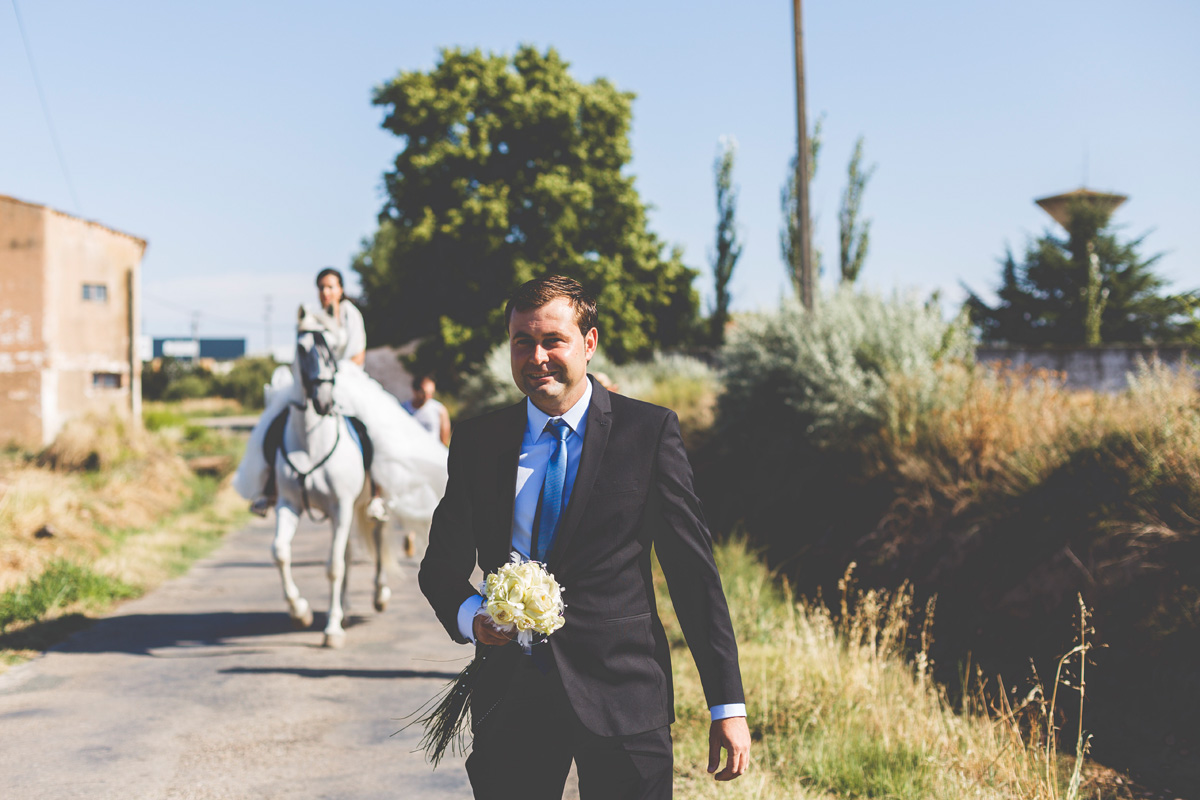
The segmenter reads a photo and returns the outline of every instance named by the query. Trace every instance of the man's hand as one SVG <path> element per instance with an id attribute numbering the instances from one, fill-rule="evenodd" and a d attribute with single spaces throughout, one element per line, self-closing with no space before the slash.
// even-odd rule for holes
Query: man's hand
<path id="1" fill-rule="evenodd" d="M 710 729 L 710 742 L 708 772 L 715 773 L 714 778 L 719 781 L 726 781 L 734 779 L 744 773 L 748 766 L 751 737 L 745 717 L 731 717 L 712 721 Z M 729 753 L 724 770 L 716 772 L 720 765 L 722 748 Z"/>
<path id="2" fill-rule="evenodd" d="M 477 614 L 473 620 L 473 630 L 476 641 L 486 645 L 497 646 L 505 645 L 515 637 L 515 632 L 504 631 L 497 628 L 491 618 L 483 614 Z"/>

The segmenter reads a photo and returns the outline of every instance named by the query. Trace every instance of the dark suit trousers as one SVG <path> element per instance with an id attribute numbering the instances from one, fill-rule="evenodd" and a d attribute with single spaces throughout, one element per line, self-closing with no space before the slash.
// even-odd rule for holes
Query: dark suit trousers
<path id="1" fill-rule="evenodd" d="M 467 769 L 476 800 L 561 800 L 572 759 L 576 762 L 581 800 L 671 800 L 673 766 L 669 726 L 630 736 L 600 737 L 586 730 L 570 706 L 558 674 L 552 664 L 539 670 L 531 657 L 521 656 L 513 672 L 510 686 L 500 702 L 476 723 L 471 755 L 467 758 Z"/>

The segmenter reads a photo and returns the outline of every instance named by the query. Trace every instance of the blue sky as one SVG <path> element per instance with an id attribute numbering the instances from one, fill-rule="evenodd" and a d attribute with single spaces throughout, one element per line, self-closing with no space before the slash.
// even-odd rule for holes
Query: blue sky
<path id="1" fill-rule="evenodd" d="M 651 211 L 651 226 L 667 243 L 682 244 L 703 295 L 710 296 L 709 255 L 715 220 L 711 167 L 719 136 L 738 139 L 739 218 L 745 249 L 732 283 L 735 310 L 772 306 L 787 289 L 778 247 L 779 193 L 796 140 L 790 2 L 478 2 L 163 2 L 31 0 L 17 2 L 74 194 L 56 156 L 10 1 L 0 5 L 0 192 L 94 219 L 150 240 L 143 271 L 145 333 L 157 336 L 186 333 L 197 310 L 201 336 L 248 336 L 252 350 L 266 344 L 265 300 L 272 296 L 272 344 L 287 342 L 296 303 L 312 299 L 312 276 L 325 264 L 346 268 L 381 205 L 381 176 L 398 148 L 369 99 L 373 88 L 402 70 L 429 69 L 446 45 L 510 53 L 518 43 L 557 47 L 582 81 L 602 76 L 635 93 L 632 172 Z M 875 222 L 863 282 L 879 290 L 941 291 L 948 308 L 963 299 L 960 281 L 986 291 L 998 281 L 997 257 L 1053 224 L 1031 200 L 1086 185 L 1131 196 L 1116 218 L 1129 236 L 1152 230 L 1145 252 L 1166 252 L 1159 269 L 1179 290 L 1200 287 L 1200 157 L 1195 141 L 1200 125 L 1200 4 L 1184 0 L 971 3 L 951 0 L 809 2 L 805 9 L 809 118 L 825 114 L 824 145 L 812 191 L 817 244 L 836 270 L 838 205 L 854 140 L 865 135 L 867 160 L 879 165 L 865 195 L 865 214 Z"/>

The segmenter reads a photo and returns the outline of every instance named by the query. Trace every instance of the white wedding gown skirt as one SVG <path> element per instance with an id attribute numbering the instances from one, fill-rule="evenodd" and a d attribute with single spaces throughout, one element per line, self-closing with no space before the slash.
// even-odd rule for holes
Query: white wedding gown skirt
<path id="1" fill-rule="evenodd" d="M 345 360 L 339 362 L 333 396 L 340 412 L 363 421 L 374 448 L 371 473 L 389 507 L 404 527 L 427 527 L 444 492 L 447 478 L 447 448 L 412 417 L 395 398 L 356 364 Z M 296 395 L 293 375 L 287 367 L 278 367 L 266 392 L 266 408 L 252 432 L 233 483 L 234 488 L 245 498 L 252 499 L 262 494 L 270 470 L 261 449 L 269 425 Z"/>

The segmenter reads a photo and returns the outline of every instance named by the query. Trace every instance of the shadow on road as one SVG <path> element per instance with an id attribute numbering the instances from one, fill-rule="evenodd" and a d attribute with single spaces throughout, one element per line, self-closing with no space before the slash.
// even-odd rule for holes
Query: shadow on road
<path id="1" fill-rule="evenodd" d="M 339 669 L 322 669 L 291 667 L 232 667 L 219 671 L 224 674 L 289 674 L 307 678 L 316 678 L 343 677 L 369 679 L 431 679 L 452 680 L 458 677 L 458 672 L 399 670 Z"/>
<path id="2" fill-rule="evenodd" d="M 184 653 L 198 647 L 217 647 L 248 643 L 231 641 L 251 637 L 274 636 L 296 632 L 285 612 L 213 612 L 190 614 L 133 614 L 96 620 L 83 614 L 73 614 L 39 623 L 0 636 L 0 648 L 16 650 L 44 650 L 53 642 L 69 637 L 53 649 L 68 653 L 126 653 L 135 655 L 162 656 L 161 649 L 177 648 Z M 315 612 L 313 625 L 307 630 L 318 633 L 325 627 L 325 612 Z M 351 614 L 342 623 L 348 629 L 365 622 L 367 617 Z"/>

